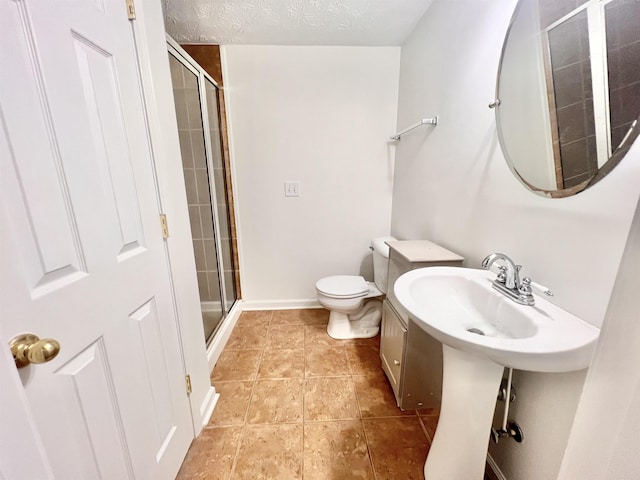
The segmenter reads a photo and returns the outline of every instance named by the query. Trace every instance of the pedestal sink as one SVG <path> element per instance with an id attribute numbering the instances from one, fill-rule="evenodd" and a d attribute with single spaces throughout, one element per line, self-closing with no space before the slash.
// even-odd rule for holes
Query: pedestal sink
<path id="1" fill-rule="evenodd" d="M 417 325 L 443 344 L 443 386 L 440 418 L 425 466 L 425 478 L 429 480 L 482 480 L 492 420 L 504 367 L 539 372 L 567 372 L 586 368 L 589 364 L 600 330 L 538 296 L 534 306 L 520 305 L 493 289 L 492 283 L 496 275 L 490 271 L 455 267 L 431 267 L 411 271 L 401 276 L 396 282 L 394 288 L 395 295 Z"/>

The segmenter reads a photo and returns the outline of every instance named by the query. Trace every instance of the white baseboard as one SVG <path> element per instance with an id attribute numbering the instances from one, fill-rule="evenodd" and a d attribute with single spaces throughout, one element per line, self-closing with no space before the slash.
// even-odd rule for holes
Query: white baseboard
<path id="1" fill-rule="evenodd" d="M 215 335 L 213 340 L 207 349 L 207 357 L 209 368 L 209 372 L 211 373 L 227 342 L 228 341 L 240 315 L 243 310 L 243 300 L 238 300 L 231 309 L 228 315 L 223 321 Z"/>
<path id="2" fill-rule="evenodd" d="M 220 396 L 220 395 L 212 385 L 206 394 L 205 399 L 201 405 L 200 411 L 200 415 L 202 420 L 202 427 L 206 426 L 209 422 Z"/>
<path id="3" fill-rule="evenodd" d="M 243 301 L 243 311 L 266 310 L 275 310 L 298 309 L 322 308 L 316 299 L 293 299 L 289 300 L 255 300 Z"/>
<path id="4" fill-rule="evenodd" d="M 491 456 L 490 454 L 487 454 L 487 463 L 488 463 L 498 479 L 501 480 L 507 480 L 507 479 L 501 471 L 497 464 Z"/>

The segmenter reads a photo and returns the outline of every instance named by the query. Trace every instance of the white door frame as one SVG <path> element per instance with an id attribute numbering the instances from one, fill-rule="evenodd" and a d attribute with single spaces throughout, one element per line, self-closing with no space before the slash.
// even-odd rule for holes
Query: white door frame
<path id="1" fill-rule="evenodd" d="M 144 96 L 149 122 L 149 128 L 155 162 L 158 188 L 162 210 L 167 216 L 170 235 L 166 244 L 172 280 L 172 288 L 186 374 L 190 375 L 192 388 L 190 398 L 195 438 L 208 422 L 219 396 L 211 385 L 198 288 L 185 185 L 183 175 L 177 123 L 175 113 L 162 9 L 159 1 L 143 0 L 136 3 L 136 18 L 133 22 L 142 78 Z"/>

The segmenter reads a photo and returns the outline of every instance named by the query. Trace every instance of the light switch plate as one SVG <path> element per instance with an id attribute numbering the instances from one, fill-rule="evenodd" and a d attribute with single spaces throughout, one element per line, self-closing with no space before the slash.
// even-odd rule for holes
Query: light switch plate
<path id="1" fill-rule="evenodd" d="M 300 195 L 300 183 L 296 181 L 285 181 L 284 186 L 285 184 L 285 197 L 299 197 Z"/>

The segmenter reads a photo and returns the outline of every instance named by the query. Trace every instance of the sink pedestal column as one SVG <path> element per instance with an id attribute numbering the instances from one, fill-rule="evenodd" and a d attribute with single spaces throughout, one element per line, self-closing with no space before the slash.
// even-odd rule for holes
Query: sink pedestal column
<path id="1" fill-rule="evenodd" d="M 441 412 L 433 441 L 429 451 L 424 470 L 425 480 L 483 480 L 487 452 L 494 412 L 504 367 L 482 356 L 461 351 L 443 344 L 443 380 Z"/>

